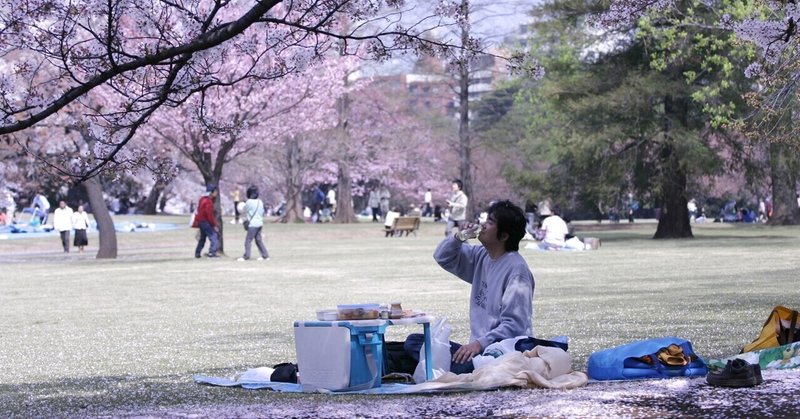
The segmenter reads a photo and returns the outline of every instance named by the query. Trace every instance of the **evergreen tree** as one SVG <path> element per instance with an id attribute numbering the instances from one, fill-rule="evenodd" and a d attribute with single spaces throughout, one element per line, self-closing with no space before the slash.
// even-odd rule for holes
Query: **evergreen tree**
<path id="1" fill-rule="evenodd" d="M 565 202 L 605 207 L 629 204 L 624 196 L 630 193 L 638 200 L 652 203 L 661 213 L 655 238 L 677 238 L 692 237 L 687 208 L 686 188 L 690 177 L 722 172 L 725 162 L 716 145 L 718 139 L 728 139 L 719 122 L 744 109 L 739 92 L 747 90 L 747 80 L 740 76 L 750 50 L 735 43 L 732 33 L 714 25 L 720 12 L 738 13 L 742 4 L 722 1 L 711 4 L 691 1 L 681 3 L 680 8 L 641 18 L 628 31 L 598 31 L 586 23 L 591 16 L 606 9 L 605 3 L 553 0 L 536 9 L 534 30 L 538 49 L 548 71 L 545 80 L 531 93 L 519 95 L 516 104 L 530 110 L 528 135 L 520 144 L 523 156 L 545 156 L 551 163 L 546 172 L 533 177 L 510 172 L 516 182 L 538 179 L 539 190 Z"/>

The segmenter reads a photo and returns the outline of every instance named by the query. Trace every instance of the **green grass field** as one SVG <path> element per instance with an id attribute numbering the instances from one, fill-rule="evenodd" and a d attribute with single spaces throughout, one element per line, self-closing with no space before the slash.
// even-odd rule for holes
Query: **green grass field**
<path id="1" fill-rule="evenodd" d="M 376 223 L 314 225 L 268 223 L 264 230 L 271 261 L 236 262 L 242 252 L 244 233 L 239 225 L 225 224 L 226 257 L 216 260 L 193 258 L 194 230 L 188 228 L 159 232 L 120 233 L 117 260 L 94 260 L 98 236 L 90 233 L 89 253 L 62 254 L 58 237 L 0 240 L 0 417 L 128 416 L 171 416 L 192 415 L 264 417 L 347 417 L 347 406 L 367 404 L 381 417 L 412 415 L 450 417 L 471 416 L 480 410 L 459 406 L 460 401 L 499 397 L 495 392 L 408 398 L 388 397 L 300 395 L 199 386 L 191 380 L 195 373 L 228 377 L 250 368 L 295 360 L 292 321 L 314 318 L 315 310 L 345 303 L 402 301 L 403 306 L 447 317 L 453 326 L 453 341 L 467 341 L 469 287 L 436 266 L 431 253 L 443 235 L 443 224 L 424 223 L 417 237 L 385 238 Z M 536 278 L 533 324 L 537 337 L 569 335 L 574 368 L 582 371 L 591 352 L 644 338 L 672 335 L 692 340 L 696 352 L 706 359 L 733 355 L 756 335 L 774 305 L 800 306 L 798 259 L 800 228 L 717 224 L 695 225 L 693 240 L 657 241 L 650 239 L 656 227 L 654 223 L 637 223 L 633 227 L 621 223 L 617 229 L 595 229 L 593 224 L 577 225 L 578 235 L 600 237 L 601 250 L 581 252 L 543 252 L 521 249 Z M 534 390 L 500 391 L 507 404 L 554 398 Z M 185 217 L 134 217 L 138 220 L 186 224 Z M 419 404 L 454 404 L 453 410 L 420 410 Z M 416 329 L 390 329 L 387 339 L 398 340 Z M 647 416 L 653 411 L 636 409 L 631 414 Z M 678 413 L 692 410 L 676 406 Z M 417 405 L 413 411 L 403 403 Z"/>

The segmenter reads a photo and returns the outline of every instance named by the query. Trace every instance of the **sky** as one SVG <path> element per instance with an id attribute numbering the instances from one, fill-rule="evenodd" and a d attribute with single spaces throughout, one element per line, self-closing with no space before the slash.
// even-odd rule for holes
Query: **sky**
<path id="1" fill-rule="evenodd" d="M 500 45 L 505 37 L 519 32 L 520 25 L 530 22 L 529 10 L 536 4 L 538 0 L 473 0 L 471 2 L 474 12 L 471 13 L 472 29 L 473 36 L 481 39 L 489 46 Z M 406 73 L 410 71 L 415 60 L 414 56 L 397 56 L 385 63 L 378 65 L 364 71 L 367 74 L 395 74 Z M 404 25 L 411 25 L 432 14 L 432 6 L 434 2 L 427 0 L 419 0 L 415 1 L 407 1 L 404 14 L 401 19 Z M 437 32 L 441 36 L 448 36 L 448 29 L 442 29 Z M 435 25 L 435 20 L 426 18 L 425 23 L 429 25 Z M 452 32 L 448 37 L 453 38 Z"/>

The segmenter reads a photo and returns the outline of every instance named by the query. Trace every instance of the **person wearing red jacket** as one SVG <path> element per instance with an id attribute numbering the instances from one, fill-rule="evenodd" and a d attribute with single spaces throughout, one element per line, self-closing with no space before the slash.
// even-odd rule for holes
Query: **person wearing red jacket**
<path id="1" fill-rule="evenodd" d="M 218 195 L 218 191 L 215 185 L 208 185 L 206 189 L 206 194 L 200 198 L 196 215 L 194 219 L 193 227 L 200 229 L 200 236 L 195 251 L 195 258 L 201 258 L 201 252 L 205 245 L 206 239 L 208 237 L 210 244 L 207 256 L 211 258 L 217 258 L 218 240 L 218 226 L 216 217 L 214 213 L 214 201 Z"/>

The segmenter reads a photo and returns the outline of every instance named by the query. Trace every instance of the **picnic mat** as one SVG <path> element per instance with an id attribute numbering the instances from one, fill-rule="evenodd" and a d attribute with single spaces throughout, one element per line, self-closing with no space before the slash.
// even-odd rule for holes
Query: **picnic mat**
<path id="1" fill-rule="evenodd" d="M 448 372 L 431 381 L 414 385 L 392 383 L 369 389 L 348 392 L 319 389 L 307 390 L 301 384 L 270 382 L 269 379 L 272 369 L 263 367 L 249 370 L 235 379 L 219 378 L 195 374 L 194 379 L 197 383 L 217 386 L 238 387 L 249 389 L 269 389 L 282 392 L 318 392 L 336 394 L 406 394 L 457 391 L 468 391 L 489 390 L 505 387 L 571 389 L 583 386 L 588 382 L 588 377 L 584 372 L 571 371 L 571 359 L 568 353 L 559 348 L 554 348 L 538 346 L 529 351 L 509 353 L 478 368 L 472 373 L 459 375 Z"/>
<path id="2" fill-rule="evenodd" d="M 728 360 L 732 360 L 737 358 L 742 359 L 751 364 L 758 363 L 761 369 L 792 369 L 800 367 L 800 342 L 797 342 L 789 344 L 740 354 L 730 357 L 722 359 L 710 359 L 707 363 L 710 370 L 721 370 L 725 368 Z"/>

